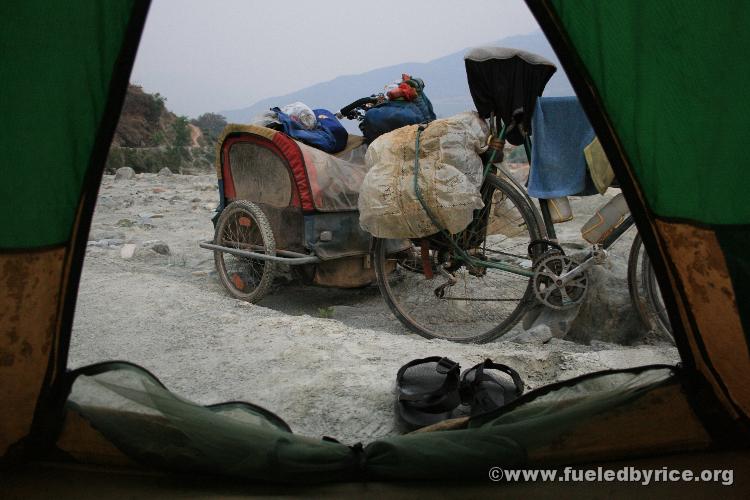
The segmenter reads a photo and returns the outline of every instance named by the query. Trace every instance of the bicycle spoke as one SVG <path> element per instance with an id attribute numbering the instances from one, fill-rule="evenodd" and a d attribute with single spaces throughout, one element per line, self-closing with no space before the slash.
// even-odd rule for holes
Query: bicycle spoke
<path id="1" fill-rule="evenodd" d="M 493 201 L 485 203 L 485 208 L 475 212 L 475 219 L 463 233 L 455 236 L 452 243 L 442 238 L 432 240 L 430 254 L 436 263 L 433 267 L 435 278 L 427 281 L 420 269 L 414 269 L 413 259 L 406 258 L 422 253 L 419 245 L 423 240 L 415 240 L 410 250 L 401 254 L 401 258 L 395 260 L 397 270 L 385 280 L 380 277 L 386 272 L 384 260 L 376 255 L 375 265 L 378 270 L 379 285 L 389 305 L 399 319 L 408 327 L 422 335 L 464 341 L 488 339 L 507 330 L 519 319 L 530 302 L 529 278 L 509 270 L 482 265 L 482 262 L 504 264 L 514 267 L 532 263 L 527 251 L 530 240 L 539 238 L 532 211 L 512 187 L 492 177 L 493 181 L 482 188 L 483 199 Z M 375 243 L 378 251 L 385 251 L 379 240 Z M 440 268 L 451 276 L 447 280 Z M 463 250 L 454 250 L 456 244 Z"/>

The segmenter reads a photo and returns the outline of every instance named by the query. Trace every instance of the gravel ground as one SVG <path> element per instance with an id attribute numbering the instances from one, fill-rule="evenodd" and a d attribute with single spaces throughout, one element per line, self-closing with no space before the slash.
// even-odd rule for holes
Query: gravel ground
<path id="1" fill-rule="evenodd" d="M 629 301 L 625 279 L 626 261 L 632 233 L 615 245 L 610 261 L 592 272 L 592 289 L 564 339 L 554 338 L 543 344 L 528 336 L 520 323 L 506 338 L 515 337 L 517 341 L 501 340 L 482 345 L 465 345 L 425 339 L 407 332 L 388 310 L 375 285 L 354 291 L 308 287 L 294 282 L 275 286 L 275 291 L 256 306 L 232 299 L 223 289 L 214 270 L 212 254 L 198 247 L 198 242 L 212 237 L 211 215 L 218 198 L 213 175 L 192 176 L 141 174 L 132 179 L 104 178 L 94 218 L 81 284 L 70 355 L 71 368 L 112 358 L 135 362 L 155 373 L 173 392 L 203 404 L 245 399 L 279 414 L 297 432 L 311 436 L 333 436 L 346 443 L 365 442 L 401 431 L 394 414 L 395 375 L 399 367 L 411 359 L 434 355 L 448 356 L 467 368 L 489 357 L 518 369 L 530 389 L 597 370 L 679 361 L 676 349 L 657 334 L 644 332 Z M 559 236 L 571 250 L 584 247 L 578 230 L 595 208 L 607 201 L 601 196 L 572 200 L 577 220 L 557 226 Z M 544 316 L 553 331 L 561 318 Z M 321 309 L 334 310 L 330 319 L 319 317 Z M 131 246 L 136 245 L 132 258 L 124 258 Z"/>

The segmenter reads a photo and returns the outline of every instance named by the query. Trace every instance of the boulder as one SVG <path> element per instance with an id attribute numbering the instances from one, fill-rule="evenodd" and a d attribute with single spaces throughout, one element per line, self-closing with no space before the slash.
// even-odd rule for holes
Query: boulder
<path id="1" fill-rule="evenodd" d="M 158 176 L 172 176 L 173 174 L 169 168 L 165 167 L 158 171 Z"/>
<path id="2" fill-rule="evenodd" d="M 526 330 L 512 337 L 507 339 L 512 342 L 522 344 L 544 344 L 553 338 L 553 333 L 549 326 L 544 324 L 538 324 L 528 330 Z"/>
<path id="3" fill-rule="evenodd" d="M 115 176 L 115 180 L 130 180 L 134 179 L 136 174 L 134 170 L 130 167 L 122 167 L 116 170 Z"/>
<path id="4" fill-rule="evenodd" d="M 136 245 L 134 244 L 125 244 L 121 249 L 120 253 L 122 258 L 127 260 L 132 258 L 134 254 L 136 249 Z"/>
<path id="5" fill-rule="evenodd" d="M 610 261 L 613 266 L 613 270 L 609 270 L 604 266 L 594 266 L 589 271 L 589 289 L 586 297 L 575 320 L 571 322 L 567 338 L 580 343 L 589 344 L 593 339 L 609 343 L 628 345 L 638 341 L 646 332 L 631 301 L 628 289 L 626 272 L 627 266 L 627 261 L 617 262 L 617 256 L 611 255 Z"/>
<path id="6" fill-rule="evenodd" d="M 171 251 L 168 245 L 164 242 L 160 240 L 151 240 L 145 242 L 142 244 L 143 248 L 152 250 L 154 252 L 161 255 L 170 255 Z"/>

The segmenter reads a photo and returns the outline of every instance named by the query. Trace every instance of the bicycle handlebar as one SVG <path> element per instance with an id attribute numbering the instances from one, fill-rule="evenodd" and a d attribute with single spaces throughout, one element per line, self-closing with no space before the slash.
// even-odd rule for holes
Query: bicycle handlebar
<path id="1" fill-rule="evenodd" d="M 369 96 L 371 97 L 366 97 L 356 100 L 348 105 L 340 109 L 340 114 L 344 116 L 349 117 L 355 109 L 359 108 L 363 108 L 369 104 L 374 104 L 378 102 L 377 96 Z"/>

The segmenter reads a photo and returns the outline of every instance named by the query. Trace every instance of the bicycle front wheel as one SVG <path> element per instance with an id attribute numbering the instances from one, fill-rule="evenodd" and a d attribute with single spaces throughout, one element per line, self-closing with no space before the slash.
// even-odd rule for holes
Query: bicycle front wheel
<path id="1" fill-rule="evenodd" d="M 421 246 L 425 240 L 412 240 L 410 248 L 388 256 L 386 240 L 377 239 L 373 248 L 373 262 L 380 291 L 395 316 L 411 331 L 428 338 L 438 338 L 467 343 L 482 343 L 496 338 L 505 333 L 517 323 L 534 300 L 530 277 L 491 267 L 462 265 L 450 249 L 428 248 L 423 252 Z M 484 208 L 476 212 L 473 223 L 460 240 L 469 243 L 461 245 L 466 252 L 479 260 L 505 264 L 531 271 L 532 259 L 528 252 L 529 243 L 540 238 L 540 232 L 531 208 L 525 199 L 507 182 L 490 174 L 483 187 Z M 432 272 L 425 272 L 425 264 L 430 266 Z"/>
<path id="2" fill-rule="evenodd" d="M 628 285 L 631 299 L 644 325 L 651 330 L 660 333 L 674 343 L 671 326 L 653 267 L 641 239 L 640 235 L 636 235 L 631 248 L 628 265 Z"/>

